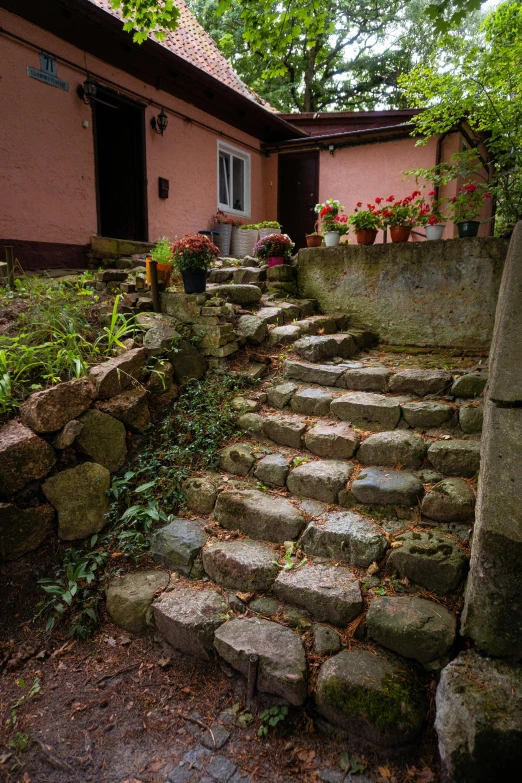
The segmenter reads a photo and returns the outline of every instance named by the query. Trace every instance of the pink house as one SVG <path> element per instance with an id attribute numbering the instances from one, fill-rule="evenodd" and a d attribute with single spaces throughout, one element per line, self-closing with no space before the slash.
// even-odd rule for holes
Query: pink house
<path id="1" fill-rule="evenodd" d="M 278 218 L 300 247 L 304 244 L 304 233 L 313 230 L 315 203 L 333 195 L 351 210 L 358 199 L 364 202 L 389 192 L 404 196 L 411 188 L 403 181 L 403 169 L 432 166 L 438 157 L 447 158 L 467 141 L 460 127 L 440 141 L 418 148 L 410 136 L 412 111 L 347 113 L 319 115 L 279 115 L 242 82 L 181 0 L 181 25 L 163 44 L 150 39 L 141 46 L 135 45 L 106 0 L 2 0 L 0 11 L 1 80 L 0 171 L 2 206 L 0 213 L 0 248 L 11 244 L 24 268 L 85 265 L 85 250 L 95 234 L 145 242 L 208 228 L 218 207 L 248 223 Z"/>

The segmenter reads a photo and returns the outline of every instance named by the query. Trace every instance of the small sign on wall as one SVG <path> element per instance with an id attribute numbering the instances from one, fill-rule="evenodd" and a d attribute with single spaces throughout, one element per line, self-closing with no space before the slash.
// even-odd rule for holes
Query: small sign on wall
<path id="1" fill-rule="evenodd" d="M 52 86 L 56 87 L 65 91 L 69 91 L 69 83 L 59 79 L 57 76 L 57 66 L 56 59 L 54 56 L 44 52 L 40 52 L 40 70 L 39 70 L 28 65 L 27 71 L 29 76 Z"/>

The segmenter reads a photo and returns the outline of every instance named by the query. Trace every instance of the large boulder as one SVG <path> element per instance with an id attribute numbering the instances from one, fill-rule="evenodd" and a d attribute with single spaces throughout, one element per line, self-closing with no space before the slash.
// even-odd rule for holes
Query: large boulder
<path id="1" fill-rule="evenodd" d="M 145 632 L 148 628 L 148 616 L 151 605 L 158 591 L 162 591 L 168 586 L 170 578 L 168 572 L 155 570 L 132 572 L 121 577 L 117 577 L 111 580 L 106 590 L 106 607 L 111 618 L 117 626 L 131 633 L 140 634 Z"/>
<path id="2" fill-rule="evenodd" d="M 107 494 L 110 487 L 110 473 L 104 466 L 90 462 L 58 473 L 48 479 L 42 486 L 42 490 L 49 501 L 58 512 L 58 536 L 64 540 L 76 540 L 85 538 L 103 529 L 107 523 L 106 514 L 109 508 L 109 501 Z"/>
<path id="3" fill-rule="evenodd" d="M 490 783 L 494 781 L 515 781 L 519 776 L 522 763 L 522 667 L 508 662 L 481 657 L 474 649 L 462 653 L 443 669 L 436 694 L 436 710 L 435 727 L 438 737 L 444 780 L 453 783 Z"/>
<path id="4" fill-rule="evenodd" d="M 291 629 L 270 621 L 258 618 L 239 618 L 230 620 L 215 632 L 215 649 L 227 663 L 247 677 L 249 666 L 249 656 L 258 655 L 257 688 L 260 692 L 273 694 L 282 698 L 296 706 L 302 706 L 307 696 L 305 651 L 298 635 Z"/>
<path id="5" fill-rule="evenodd" d="M 107 400 L 99 402 L 96 407 L 103 413 L 105 413 L 122 422 L 126 429 L 134 433 L 144 433 L 150 422 L 150 413 L 147 400 L 148 396 L 147 390 L 140 386 L 136 388 L 128 390 Z"/>
<path id="6" fill-rule="evenodd" d="M 251 538 L 281 543 L 285 541 L 297 539 L 305 525 L 305 518 L 290 501 L 277 495 L 273 495 L 257 490 L 225 490 L 219 494 L 216 504 L 214 514 L 218 522 L 224 527 L 230 530 L 240 530 Z"/>
<path id="7" fill-rule="evenodd" d="M 412 473 L 408 471 L 400 471 L 374 467 L 363 469 L 353 481 L 351 489 L 353 496 L 360 502 L 365 504 L 406 506 L 415 506 L 425 492 L 422 482 Z"/>
<path id="8" fill-rule="evenodd" d="M 143 345 L 147 348 L 149 355 L 153 357 L 160 356 L 170 350 L 181 340 L 181 336 L 173 327 L 166 323 L 158 322 L 147 331 L 143 338 Z"/>
<path id="9" fill-rule="evenodd" d="M 404 369 L 399 371 L 392 376 L 389 381 L 389 388 L 391 392 L 398 393 L 411 393 L 421 397 L 428 395 L 435 394 L 443 396 L 452 381 L 452 375 L 448 371 L 438 370 Z"/>
<path id="10" fill-rule="evenodd" d="M 147 358 L 147 349 L 143 347 L 126 351 L 120 355 L 92 368 L 89 373 L 89 381 L 95 386 L 97 397 L 101 399 L 107 399 L 135 386 Z"/>
<path id="11" fill-rule="evenodd" d="M 205 544 L 207 539 L 204 529 L 204 522 L 200 520 L 191 520 L 178 518 L 153 532 L 150 538 L 150 553 L 153 560 L 157 563 L 186 576 L 190 575 L 195 559 Z"/>
<path id="12" fill-rule="evenodd" d="M 245 592 L 261 592 L 269 590 L 278 573 L 277 552 L 270 546 L 262 542 L 247 540 L 228 541 L 212 544 L 203 550 L 202 555 L 204 569 L 214 582 L 228 588 Z"/>
<path id="13" fill-rule="evenodd" d="M 449 478 L 438 483 L 424 496 L 421 508 L 422 514 L 430 519 L 440 522 L 464 523 L 473 521 L 475 510 L 475 494 L 467 482 L 459 478 Z"/>
<path id="14" fill-rule="evenodd" d="M 0 560 L 15 560 L 25 554 L 38 548 L 43 541 L 52 533 L 52 524 L 54 517 L 54 510 L 49 504 L 43 504 L 36 507 L 21 508 L 13 504 L 0 502 Z"/>
<path id="15" fill-rule="evenodd" d="M 34 393 L 23 403 L 20 409 L 20 415 L 23 423 L 35 432 L 40 433 L 55 432 L 89 408 L 96 395 L 96 390 L 93 384 L 86 378 L 63 383 Z"/>
<path id="16" fill-rule="evenodd" d="M 163 593 L 152 605 L 156 626 L 158 630 L 172 647 L 195 657 L 208 661 L 213 651 L 214 633 L 224 621 L 226 605 L 222 597 L 217 591 L 210 589 L 199 589 L 195 587 L 178 587 L 171 591 Z"/>
<path id="17" fill-rule="evenodd" d="M 347 424 L 343 422 L 338 423 L 319 423 L 305 433 L 305 444 L 307 449 L 317 456 L 332 459 L 349 459 L 353 456 L 359 445 L 361 440 L 360 435 Z"/>
<path id="18" fill-rule="evenodd" d="M 330 623 L 337 626 L 345 626 L 361 613 L 363 604 L 358 580 L 347 567 L 316 564 L 307 564 L 291 570 L 281 571 L 274 584 L 274 594 L 282 601 L 305 609 L 310 612 L 314 619 Z"/>
<path id="19" fill-rule="evenodd" d="M 319 671 L 315 700 L 318 713 L 332 724 L 348 732 L 350 736 L 377 746 L 399 746 L 415 739 L 419 734 L 423 724 L 426 708 L 423 692 L 415 677 L 397 657 L 381 652 L 355 648 L 350 650 L 345 650 L 323 663 Z"/>
<path id="20" fill-rule="evenodd" d="M 464 578 L 467 565 L 467 557 L 464 551 L 455 541 L 439 532 L 430 530 L 421 532 L 413 531 L 397 536 L 396 541 L 402 545 L 393 549 L 388 560 L 388 564 L 392 572 L 397 572 L 402 578 L 406 578 L 415 584 L 425 587 L 428 591 L 443 594 L 450 593 L 458 587 Z"/>
<path id="21" fill-rule="evenodd" d="M 383 646 L 405 657 L 417 660 L 421 663 L 426 664 L 444 658 L 449 652 L 455 640 L 457 627 L 456 618 L 443 606 L 432 601 L 410 596 L 376 596 L 371 602 L 366 617 L 367 624 L 370 637 Z"/>
<path id="22" fill-rule="evenodd" d="M 300 546 L 306 553 L 319 557 L 324 557 L 337 562 L 345 562 L 353 566 L 366 568 L 374 562 L 382 559 L 388 546 L 386 538 L 375 523 L 355 512 L 347 511 L 328 514 L 317 520 L 312 520 L 304 532 L 300 540 Z"/>
<path id="23" fill-rule="evenodd" d="M 480 442 L 469 440 L 443 440 L 433 443 L 428 450 L 428 459 L 435 469 L 446 475 L 455 476 L 471 477 L 475 476 L 479 469 L 480 465 L 480 458 L 481 446 Z"/>
<path id="24" fill-rule="evenodd" d="M 30 481 L 43 478 L 48 474 L 56 461 L 56 456 L 52 447 L 43 439 L 34 434 L 29 428 L 15 421 L 11 421 L 0 429 L 0 494 L 10 496 Z"/>
<path id="25" fill-rule="evenodd" d="M 378 394 L 359 392 L 350 392 L 334 400 L 331 405 L 331 413 L 359 428 L 366 430 L 375 431 L 393 430 L 399 422 L 401 411 L 400 404 L 401 398 L 397 399 Z"/>
<path id="26" fill-rule="evenodd" d="M 454 397 L 461 398 L 472 398 L 480 396 L 484 392 L 488 379 L 488 374 L 483 372 L 476 372 L 474 373 L 466 373 L 456 379 L 451 388 L 451 393 Z"/>
<path id="27" fill-rule="evenodd" d="M 234 304 L 238 304 L 242 305 L 255 303 L 261 299 L 262 293 L 261 289 L 257 285 L 243 284 L 223 284 L 225 285 L 220 285 L 214 290 L 217 295 L 222 297 Z"/>
<path id="28" fill-rule="evenodd" d="M 377 433 L 368 437 L 361 445 L 356 458 L 365 465 L 388 465 L 395 466 L 399 464 L 407 468 L 419 468 L 424 460 L 427 449 L 422 437 L 411 432 L 405 431 L 394 431 Z"/>
<path id="29" fill-rule="evenodd" d="M 181 340 L 176 343 L 176 348 L 168 354 L 168 358 L 173 368 L 175 383 L 184 383 L 188 380 L 195 379 L 201 379 L 207 371 L 208 364 L 205 358 L 194 345 L 185 340 Z"/>
<path id="30" fill-rule="evenodd" d="M 299 465 L 292 470 L 287 479 L 287 487 L 292 494 L 302 497 L 311 498 L 326 503 L 337 503 L 339 492 L 344 489 L 353 471 L 353 467 L 351 463 L 338 460 L 318 460 Z"/>
<path id="31" fill-rule="evenodd" d="M 109 415 L 98 410 L 92 409 L 81 416 L 80 421 L 83 426 L 75 442 L 82 450 L 86 454 L 99 464 L 104 466 L 111 472 L 115 472 L 124 465 L 127 454 L 125 426 L 121 422 Z"/>

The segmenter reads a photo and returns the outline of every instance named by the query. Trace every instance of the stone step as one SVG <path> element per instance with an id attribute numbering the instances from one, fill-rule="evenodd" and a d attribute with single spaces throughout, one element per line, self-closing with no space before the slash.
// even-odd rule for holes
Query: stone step
<path id="1" fill-rule="evenodd" d="M 347 483 L 353 472 L 353 465 L 349 462 L 338 460 L 315 460 L 298 465 L 290 471 L 287 480 L 287 488 L 294 495 L 301 497 L 310 498 L 328 504 L 334 504 L 338 503 L 340 492 L 345 489 Z"/>
<path id="2" fill-rule="evenodd" d="M 214 512 L 214 516 L 221 526 L 229 530 L 240 530 L 251 538 L 281 543 L 290 540 L 296 540 L 306 525 L 305 517 L 288 499 L 255 490 L 232 490 L 222 491 L 218 496 Z"/>
<path id="3" fill-rule="evenodd" d="M 211 544 L 203 550 L 202 555 L 203 567 L 210 578 L 218 584 L 231 589 L 246 592 L 261 592 L 269 590 L 279 573 L 277 562 L 279 554 L 273 547 L 259 541 L 247 539 L 246 540 L 226 541 Z"/>
<path id="4" fill-rule="evenodd" d="M 463 580 L 467 569 L 468 558 L 464 550 L 454 540 L 435 530 L 427 530 L 420 532 L 407 532 L 395 538 L 402 545 L 392 550 L 387 561 L 387 565 L 391 572 L 397 574 L 402 578 L 407 578 L 411 583 L 424 587 L 429 591 L 444 595 L 453 591 L 459 587 Z"/>
<path id="5" fill-rule="evenodd" d="M 214 589 L 198 589 L 198 587 L 181 584 L 170 591 L 163 593 L 152 605 L 155 622 L 159 631 L 173 647 L 194 657 L 208 660 L 213 652 L 215 632 L 224 621 L 225 617 L 226 604 L 221 594 Z"/>
<path id="6" fill-rule="evenodd" d="M 348 564 L 357 567 L 367 568 L 374 562 L 380 562 L 384 556 L 388 546 L 387 538 L 375 522 L 354 511 L 329 512 L 311 520 L 299 541 L 299 545 L 306 554 Z"/>

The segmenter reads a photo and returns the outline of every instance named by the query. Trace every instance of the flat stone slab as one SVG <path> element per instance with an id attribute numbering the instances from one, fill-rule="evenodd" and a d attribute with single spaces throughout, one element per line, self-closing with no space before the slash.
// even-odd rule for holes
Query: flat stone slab
<path id="1" fill-rule="evenodd" d="M 304 362 L 287 360 L 285 363 L 285 373 L 286 377 L 305 382 L 334 387 L 343 385 L 343 378 L 346 368 L 332 365 L 312 365 Z"/>
<path id="2" fill-rule="evenodd" d="M 299 323 L 300 328 L 303 335 L 333 335 L 337 330 L 337 322 L 335 316 L 323 315 L 316 315 L 301 319 Z"/>
<path id="3" fill-rule="evenodd" d="M 382 505 L 415 506 L 425 492 L 422 482 L 412 473 L 408 471 L 399 471 L 381 468 L 371 467 L 363 470 L 353 481 L 351 489 L 353 495 L 360 503 Z"/>
<path id="4" fill-rule="evenodd" d="M 150 538 L 150 554 L 154 562 L 165 566 L 186 576 L 190 575 L 195 559 L 207 541 L 207 537 L 204 531 L 204 520 L 193 520 L 178 518 L 168 524 L 154 531 Z"/>
<path id="5" fill-rule="evenodd" d="M 294 347 L 295 352 L 303 359 L 312 362 L 321 362 L 322 360 L 329 359 L 337 355 L 337 343 L 331 336 L 307 336 L 300 339 L 295 342 Z"/>
<path id="6" fill-rule="evenodd" d="M 274 584 L 273 593 L 283 601 L 306 609 L 318 622 L 328 622 L 337 626 L 345 626 L 361 613 L 363 605 L 359 583 L 350 570 L 341 566 L 331 566 L 316 564 L 308 564 L 293 570 L 281 571 Z"/>
<path id="7" fill-rule="evenodd" d="M 222 658 L 234 668 L 247 677 L 248 673 L 250 655 L 258 655 L 257 689 L 262 692 L 277 695 L 296 706 L 302 706 L 307 696 L 305 651 L 298 635 L 292 630 L 273 622 L 258 618 L 237 618 L 229 621 L 218 629 L 215 635 L 215 649 Z"/>
<path id="8" fill-rule="evenodd" d="M 402 578 L 407 577 L 412 583 L 423 586 L 428 590 L 441 594 L 447 594 L 459 587 L 465 575 L 468 559 L 463 549 L 451 539 L 436 531 L 429 531 L 419 532 L 408 532 L 396 537 L 397 542 L 403 543 L 401 547 L 393 549 L 387 561 L 390 568 L 399 574 Z"/>
<path id="9" fill-rule="evenodd" d="M 262 296 L 262 291 L 258 286 L 246 284 L 225 284 L 217 286 L 214 290 L 214 293 L 219 296 L 234 304 L 249 304 L 254 303 L 260 300 Z"/>
<path id="10" fill-rule="evenodd" d="M 290 382 L 278 385 L 268 390 L 267 397 L 268 401 L 271 405 L 280 409 L 283 409 L 290 401 L 295 392 L 299 391 L 299 386 Z"/>
<path id="11" fill-rule="evenodd" d="M 411 427 L 416 428 L 425 429 L 439 427 L 449 420 L 455 410 L 449 405 L 434 401 L 422 401 L 420 402 L 409 402 L 402 405 L 402 414 L 404 419 Z"/>
<path id="12" fill-rule="evenodd" d="M 333 399 L 333 395 L 321 389 L 309 388 L 297 392 L 291 399 L 290 407 L 295 413 L 299 414 L 317 416 L 328 415 L 330 408 L 330 404 Z"/>
<path id="13" fill-rule="evenodd" d="M 260 460 L 257 464 L 255 469 L 254 474 L 262 483 L 272 486 L 285 487 L 289 469 L 288 459 L 281 454 L 276 453 L 268 455 Z"/>
<path id="14" fill-rule="evenodd" d="M 374 562 L 382 560 L 388 546 L 386 538 L 375 523 L 356 512 L 347 511 L 326 514 L 324 517 L 314 520 L 308 525 L 299 542 L 305 553 L 347 563 L 353 566 L 366 568 Z"/>
<path id="15" fill-rule="evenodd" d="M 371 392 L 384 392 L 388 390 L 388 382 L 393 372 L 385 367 L 363 367 L 358 369 L 347 370 L 344 375 L 344 384 L 346 388 L 354 391 Z"/>
<path id="16" fill-rule="evenodd" d="M 158 630 L 173 647 L 195 657 L 208 660 L 213 650 L 214 634 L 222 623 L 225 609 L 223 598 L 214 590 L 191 587 L 181 587 L 162 594 L 152 605 L 155 620 Z"/>
<path id="17" fill-rule="evenodd" d="M 425 599 L 407 596 L 376 596 L 371 602 L 366 618 L 370 637 L 383 646 L 405 657 L 417 660 L 421 663 L 426 664 L 443 658 L 450 652 L 455 640 L 457 627 L 456 618 L 442 605 Z"/>
<path id="18" fill-rule="evenodd" d="M 337 503 L 339 492 L 344 489 L 353 471 L 353 464 L 337 460 L 319 460 L 302 464 L 291 470 L 287 479 L 287 488 L 292 494 L 302 497 L 311 498 L 326 503 Z"/>
<path id="19" fill-rule="evenodd" d="M 299 449 L 302 447 L 302 440 L 308 426 L 306 420 L 296 416 L 289 417 L 279 416 L 272 416 L 264 419 L 263 430 L 266 436 L 275 443 L 292 448 Z"/>
<path id="20" fill-rule="evenodd" d="M 363 465 L 389 465 L 393 466 L 400 465 L 407 468 L 415 469 L 421 466 L 426 455 L 427 449 L 423 438 L 411 432 L 405 431 L 380 432 L 370 436 L 362 443 L 357 453 L 357 458 Z"/>
<path id="21" fill-rule="evenodd" d="M 428 450 L 428 458 L 430 462 L 436 470 L 446 475 L 455 476 L 471 477 L 475 476 L 479 469 L 480 465 L 480 458 L 481 446 L 480 442 L 469 440 L 443 440 L 433 443 Z"/>
<path id="22" fill-rule="evenodd" d="M 522 667 L 508 662 L 482 657 L 473 649 L 462 653 L 443 669 L 436 694 L 436 713 L 435 726 L 439 742 L 439 751 L 446 779 L 460 783 L 489 783 L 493 781 L 514 781 L 519 778 L 522 761 Z"/>
<path id="23" fill-rule="evenodd" d="M 399 422 L 401 411 L 399 401 L 382 395 L 362 392 L 350 392 L 334 400 L 331 405 L 331 413 L 343 420 L 351 422 L 355 426 L 367 430 L 374 431 L 393 430 Z"/>
<path id="24" fill-rule="evenodd" d="M 400 659 L 390 654 L 355 648 L 351 650 L 344 650 L 324 663 L 320 668 L 315 699 L 317 712 L 331 723 L 361 740 L 380 746 L 400 745 L 414 740 L 420 733 L 425 715 L 426 707 L 422 689 L 414 676 Z"/>
<path id="25" fill-rule="evenodd" d="M 148 618 L 149 610 L 157 592 L 165 589 L 169 585 L 170 576 L 168 572 L 156 570 L 130 572 L 121 578 L 117 577 L 111 580 L 106 591 L 106 607 L 111 618 L 117 626 L 131 633 L 141 634 L 148 630 L 149 626 Z"/>
<path id="26" fill-rule="evenodd" d="M 304 440 L 306 448 L 317 456 L 333 459 L 349 459 L 353 456 L 359 445 L 361 440 L 360 435 L 347 424 L 343 422 L 335 424 L 321 423 L 314 426 L 306 432 Z"/>
<path id="27" fill-rule="evenodd" d="M 407 369 L 396 372 L 389 380 L 389 388 L 391 392 L 398 393 L 411 393 L 421 397 L 431 394 L 438 394 L 442 397 L 453 380 L 451 373 L 441 370 L 431 370 Z"/>
<path id="28" fill-rule="evenodd" d="M 299 339 L 301 333 L 299 327 L 293 324 L 286 324 L 288 325 L 278 326 L 271 330 L 268 336 L 268 343 L 271 345 L 286 345 L 294 343 Z"/>
<path id="29" fill-rule="evenodd" d="M 202 555 L 204 569 L 213 581 L 225 587 L 246 592 L 261 592 L 269 590 L 279 571 L 277 563 L 278 555 L 276 551 L 268 545 L 259 541 L 245 540 L 222 542 L 213 544 L 203 550 Z"/>
<path id="30" fill-rule="evenodd" d="M 224 527 L 230 530 L 239 529 L 251 538 L 281 543 L 285 541 L 297 539 L 305 525 L 305 519 L 296 507 L 287 499 L 256 490 L 226 490 L 219 494 L 216 504 L 214 514 L 218 522 Z"/>
<path id="31" fill-rule="evenodd" d="M 246 444 L 233 444 L 224 449 L 220 454 L 219 459 L 219 466 L 221 470 L 240 476 L 247 476 L 255 462 L 251 447 Z"/>
<path id="32" fill-rule="evenodd" d="M 474 398 L 480 396 L 484 392 L 488 379 L 488 373 L 467 373 L 455 379 L 455 380 L 451 388 L 451 395 L 458 398 Z"/>
<path id="33" fill-rule="evenodd" d="M 475 513 L 475 494 L 467 482 L 459 478 L 449 478 L 438 483 L 424 496 L 421 508 L 422 514 L 430 519 L 440 522 L 460 523 L 473 522 Z"/>

